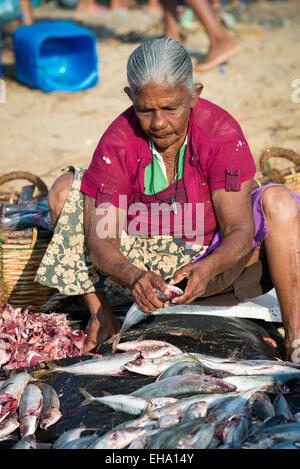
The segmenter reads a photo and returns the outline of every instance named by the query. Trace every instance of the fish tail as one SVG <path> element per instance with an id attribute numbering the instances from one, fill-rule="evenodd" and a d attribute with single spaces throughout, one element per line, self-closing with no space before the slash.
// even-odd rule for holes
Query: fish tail
<path id="1" fill-rule="evenodd" d="M 46 376 L 54 371 L 61 371 L 57 369 L 56 369 L 54 365 L 51 363 L 49 362 L 47 363 L 48 369 L 39 369 L 32 372 L 33 377 L 37 380 L 38 380 L 43 377 Z"/>
<path id="2" fill-rule="evenodd" d="M 84 389 L 83 388 L 79 388 L 79 390 L 83 395 L 85 398 L 85 400 L 80 404 L 80 408 L 82 406 L 88 405 L 91 401 L 92 400 L 94 399 L 93 396 Z"/>
<path id="3" fill-rule="evenodd" d="M 113 341 L 112 348 L 112 353 L 115 353 L 117 346 L 119 343 L 121 336 L 119 332 L 118 335 L 117 333 Z"/>

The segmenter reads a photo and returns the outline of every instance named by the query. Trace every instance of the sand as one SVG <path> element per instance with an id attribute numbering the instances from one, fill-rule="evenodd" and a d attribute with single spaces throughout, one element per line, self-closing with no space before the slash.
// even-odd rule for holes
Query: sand
<path id="1" fill-rule="evenodd" d="M 130 101 L 123 91 L 126 81 L 126 64 L 129 54 L 146 38 L 163 36 L 161 14 L 151 15 L 146 4 L 135 6 L 127 12 L 101 12 L 93 15 L 55 8 L 49 3 L 35 9 L 36 19 L 68 18 L 92 29 L 97 35 L 97 47 L 100 60 L 100 83 L 92 89 L 76 93 L 54 92 L 49 94 L 23 86 L 16 79 L 13 53 L 8 51 L 3 52 L 3 78 L 6 86 L 6 104 L 0 104 L 0 136 L 1 174 L 17 170 L 31 171 L 42 178 L 49 187 L 58 175 L 61 169 L 69 165 L 88 167 L 95 148 L 101 136 L 111 121 L 130 105 Z M 288 148 L 300 153 L 300 103 L 292 101 L 292 93 L 300 99 L 300 92 L 292 88 L 293 81 L 300 78 L 299 44 L 300 36 L 300 1 L 262 2 L 236 8 L 233 12 L 238 20 L 229 32 L 241 46 L 241 53 L 226 63 L 201 75 L 195 74 L 194 80 L 204 83 L 203 97 L 223 107 L 237 119 L 245 133 L 257 165 L 262 151 L 269 147 L 278 146 Z M 194 61 L 206 52 L 208 44 L 207 36 L 200 24 L 195 20 L 183 31 L 186 37 L 184 44 L 191 53 Z M 273 166 L 288 166 L 288 162 L 274 161 Z"/>

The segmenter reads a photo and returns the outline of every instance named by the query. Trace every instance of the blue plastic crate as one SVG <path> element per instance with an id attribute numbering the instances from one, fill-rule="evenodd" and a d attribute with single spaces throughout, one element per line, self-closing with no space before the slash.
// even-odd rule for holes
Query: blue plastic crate
<path id="1" fill-rule="evenodd" d="M 17 77 L 20 82 L 31 87 L 40 89 L 46 92 L 59 91 L 80 91 L 94 86 L 99 82 L 98 61 L 96 46 L 96 39 L 94 33 L 69 21 L 51 21 L 38 23 L 28 26 L 21 26 L 13 34 Z"/>

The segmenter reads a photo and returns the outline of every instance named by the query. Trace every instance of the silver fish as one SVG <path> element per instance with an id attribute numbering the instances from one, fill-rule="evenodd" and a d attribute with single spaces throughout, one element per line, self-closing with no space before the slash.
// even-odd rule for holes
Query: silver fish
<path id="1" fill-rule="evenodd" d="M 297 445 L 295 441 L 282 441 L 278 443 L 276 443 L 269 448 L 272 449 L 280 449 L 280 450 L 284 449 L 288 449 L 288 450 L 292 449 L 297 450 L 295 449 L 300 449 Z"/>
<path id="2" fill-rule="evenodd" d="M 152 429 L 156 427 L 157 421 L 152 419 L 148 414 L 145 414 L 140 417 L 136 419 L 130 420 L 122 423 L 113 428 L 114 431 L 127 429 L 128 428 L 139 428 L 139 427 L 147 429 L 147 431 Z"/>
<path id="3" fill-rule="evenodd" d="M 192 404 L 201 403 L 205 402 L 208 410 L 227 400 L 238 395 L 237 393 L 227 393 L 225 394 L 201 394 L 179 399 L 177 402 L 167 405 L 155 410 L 148 411 L 148 415 L 153 419 L 158 419 L 161 415 L 173 414 L 177 412 L 183 414 Z"/>
<path id="4" fill-rule="evenodd" d="M 140 352 L 138 352 L 117 354 L 112 356 L 106 356 L 83 361 L 69 366 L 63 367 L 55 367 L 49 372 L 58 372 L 69 373 L 79 375 L 101 375 L 106 376 L 122 374 L 125 369 L 125 364 L 135 360 L 140 356 Z"/>
<path id="5" fill-rule="evenodd" d="M 213 370 L 217 370 L 221 369 L 234 375 L 271 375 L 277 378 L 278 382 L 285 383 L 295 378 L 300 375 L 300 369 L 293 368 L 289 366 L 281 364 L 277 362 L 265 360 L 250 360 L 231 362 L 225 362 L 219 363 L 210 359 L 205 359 L 197 357 L 200 362 L 201 363 L 213 372 Z"/>
<path id="6" fill-rule="evenodd" d="M 29 449 L 37 449 L 37 445 L 36 438 L 34 434 L 30 434 L 24 437 L 15 444 L 11 449 L 22 449 L 20 450 Z"/>
<path id="7" fill-rule="evenodd" d="M 215 434 L 216 430 L 216 424 L 213 422 L 207 422 L 197 430 L 192 432 L 192 433 L 179 442 L 178 448 L 183 449 L 207 449 L 212 440 Z"/>
<path id="8" fill-rule="evenodd" d="M 160 381 L 156 381 L 145 386 L 131 393 L 131 395 L 145 398 L 169 396 L 170 397 L 177 397 L 187 395 L 205 393 L 223 393 L 232 392 L 236 390 L 235 386 L 210 376 L 204 376 L 193 374 L 188 375 L 177 376 L 164 379 Z"/>
<path id="9" fill-rule="evenodd" d="M 184 360 L 173 364 L 164 371 L 157 377 L 156 381 L 160 381 L 161 380 L 172 376 L 176 376 L 186 374 L 191 374 L 189 373 L 196 374 L 204 374 L 205 370 L 205 366 L 204 368 L 200 363 L 195 362 L 191 360 Z"/>
<path id="10" fill-rule="evenodd" d="M 250 398 L 254 398 L 257 393 L 256 388 L 246 391 L 238 393 L 233 393 L 229 396 L 224 394 L 224 399 L 219 401 L 213 401 L 210 403 L 208 403 L 208 414 L 218 422 L 223 419 L 222 415 L 227 414 L 228 418 L 229 417 L 243 407 L 249 402 Z M 221 414 L 218 412 L 221 411 Z"/>
<path id="11" fill-rule="evenodd" d="M 289 421 L 294 421 L 295 419 L 283 394 L 279 394 L 281 395 L 276 396 L 273 402 L 273 406 L 275 413 L 275 415 L 283 415 L 286 420 Z"/>
<path id="12" fill-rule="evenodd" d="M 38 387 L 39 387 L 42 393 L 43 401 L 43 405 L 39 424 L 40 428 L 45 429 L 45 430 L 55 423 L 60 419 L 62 415 L 60 411 L 60 401 L 58 396 L 55 390 L 50 386 L 46 384 L 42 383 L 38 383 Z"/>
<path id="13" fill-rule="evenodd" d="M 116 411 L 138 416 L 145 412 L 149 404 L 147 400 L 145 399 L 128 395 L 116 394 L 118 395 L 110 395 L 98 397 L 93 396 L 84 389 L 80 388 L 80 392 L 84 395 L 85 399 L 80 405 L 83 406 L 93 402 L 105 405 L 111 408 Z"/>
<path id="14" fill-rule="evenodd" d="M 183 352 L 177 347 L 172 344 L 169 343 L 164 341 L 152 340 L 133 340 L 135 341 L 131 341 L 120 343 L 116 346 L 116 350 L 119 350 L 127 352 L 130 351 L 130 352 L 152 348 L 161 347 L 168 347 L 170 351 L 170 354 L 178 354 Z"/>
<path id="15" fill-rule="evenodd" d="M 279 383 L 277 379 L 270 375 L 235 375 L 231 376 L 222 378 L 225 382 L 236 385 L 236 392 L 242 392 L 254 388 L 258 390 L 271 392 L 273 393 L 284 392 L 288 392 L 289 390 L 285 384 Z"/>
<path id="16" fill-rule="evenodd" d="M 145 312 L 141 309 L 138 307 L 136 303 L 134 303 L 128 311 L 122 324 L 120 331 L 114 336 L 112 348 L 112 352 L 115 353 L 118 344 L 125 331 L 132 327 L 134 325 L 147 318 L 151 313 L 152 312 Z"/>
<path id="17" fill-rule="evenodd" d="M 119 342 L 124 332 L 130 328 L 134 325 L 147 318 L 151 313 L 145 312 L 138 307 L 136 303 L 134 303 L 129 310 L 126 315 L 120 330 L 114 338 L 112 348 L 113 353 L 114 353 Z M 170 291 L 170 297 L 168 298 L 161 292 L 157 290 L 157 295 L 160 300 L 165 301 L 175 296 L 182 295 L 183 291 L 177 287 L 169 285 L 167 286 Z"/>
<path id="18" fill-rule="evenodd" d="M 7 417 L 12 414 L 16 412 L 17 408 L 19 407 L 19 403 L 22 395 L 29 381 L 33 379 L 29 373 L 23 372 L 17 374 L 13 377 L 7 380 L 0 390 L 0 423 Z"/>
<path id="19" fill-rule="evenodd" d="M 234 446 L 239 444 L 247 438 L 250 426 L 251 420 L 251 406 L 245 406 L 238 411 L 227 420 L 225 426 L 223 430 L 223 438 L 224 444 Z"/>
<path id="20" fill-rule="evenodd" d="M 19 426 L 18 416 L 16 412 L 5 419 L 0 425 L 0 438 L 6 437 L 8 435 L 15 431 Z"/>
<path id="21" fill-rule="evenodd" d="M 70 449 L 86 449 L 92 444 L 96 442 L 99 438 L 97 435 L 90 435 L 92 436 L 87 436 L 72 440 L 67 442 L 62 446 L 61 447 L 55 449 L 69 450 Z"/>
<path id="22" fill-rule="evenodd" d="M 251 403 L 252 412 L 252 416 L 254 416 L 258 418 L 263 421 L 270 417 L 276 416 L 275 415 L 275 411 L 271 401 L 269 397 L 266 393 L 259 391 L 258 390 L 249 400 L 250 405 Z"/>
<path id="23" fill-rule="evenodd" d="M 20 432 L 21 438 L 35 433 L 40 417 L 43 404 L 43 399 L 42 394 L 39 388 L 34 384 L 28 384 L 24 392 L 20 401 L 19 408 Z"/>
<path id="24" fill-rule="evenodd" d="M 198 402 L 190 404 L 189 406 L 184 413 L 183 420 L 183 421 L 187 421 L 192 420 L 198 418 L 207 417 L 208 403 L 204 401 L 198 401 Z"/>
<path id="25" fill-rule="evenodd" d="M 174 364 L 184 359 L 189 360 L 193 363 L 193 359 L 188 357 L 187 354 L 179 354 L 177 355 L 167 356 L 155 359 L 139 359 L 132 363 L 127 363 L 125 366 L 126 369 L 131 372 L 148 376 L 158 376 L 167 369 Z"/>
<path id="26" fill-rule="evenodd" d="M 259 430 L 252 435 L 250 440 L 249 440 L 243 444 L 243 448 L 269 448 L 279 441 L 296 441 L 300 439 L 300 423 L 290 423 L 281 425 L 273 426 L 260 431 Z"/>
<path id="27" fill-rule="evenodd" d="M 166 356 L 175 355 L 175 354 L 169 346 L 165 345 L 166 346 L 162 346 L 145 348 L 141 350 L 140 351 L 141 356 L 146 359 L 153 359 L 160 358 L 164 356 Z"/>
<path id="28" fill-rule="evenodd" d="M 65 444 L 73 440 L 79 439 L 82 433 L 87 430 L 92 430 L 94 429 L 89 429 L 83 426 L 82 426 L 66 431 L 54 442 L 53 447 L 54 449 L 58 449 L 62 448 Z"/>
<path id="29" fill-rule="evenodd" d="M 181 416 L 178 413 L 174 414 L 164 415 L 160 417 L 157 423 L 157 428 L 166 428 L 174 426 L 180 422 L 181 418 Z"/>
<path id="30" fill-rule="evenodd" d="M 111 430 L 91 444 L 87 449 L 122 449 L 129 445 L 132 441 L 146 433 L 147 430 L 143 428 L 127 428 L 123 430 Z"/>
<path id="31" fill-rule="evenodd" d="M 132 441 L 128 447 L 128 449 L 144 449 L 146 445 L 153 437 L 156 434 L 161 430 L 159 429 L 152 429 L 150 430 L 149 430 L 143 435 L 136 439 Z"/>
<path id="32" fill-rule="evenodd" d="M 197 429 L 206 422 L 203 417 L 202 419 L 197 419 L 179 424 L 175 427 L 163 429 L 156 435 L 154 435 L 153 439 L 146 445 L 146 449 L 176 449 L 182 440 L 189 435 L 192 431 Z"/>

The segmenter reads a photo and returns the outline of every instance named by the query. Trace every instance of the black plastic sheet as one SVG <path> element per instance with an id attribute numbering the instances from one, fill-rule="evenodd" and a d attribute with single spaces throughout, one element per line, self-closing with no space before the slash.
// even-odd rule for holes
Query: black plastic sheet
<path id="1" fill-rule="evenodd" d="M 164 340 L 177 346 L 184 351 L 201 353 L 221 357 L 233 357 L 237 359 L 271 359 L 282 358 L 283 348 L 283 339 L 274 324 L 258 320 L 201 315 L 181 314 L 169 315 L 152 315 L 129 330 L 123 336 L 122 341 L 135 340 L 142 335 L 144 339 Z M 112 394 L 122 393 L 127 394 L 155 380 L 156 378 L 133 374 L 113 376 L 81 376 L 54 372 L 41 378 L 42 381 L 54 387 L 60 398 L 62 417 L 58 422 L 47 430 L 37 430 L 36 435 L 38 443 L 52 443 L 64 432 L 81 425 L 89 429 L 96 429 L 100 435 L 118 424 L 134 418 L 129 415 L 116 412 L 102 405 L 92 404 L 81 406 L 84 398 L 80 391 L 81 387 L 94 396 L 101 396 L 103 390 Z M 287 396 L 294 413 L 300 410 L 300 381 L 293 383 L 293 393 Z M 51 363 L 66 366 L 84 360 L 90 360 L 90 356 L 79 357 L 60 360 Z M 18 440 L 18 429 L 8 438 L 0 442 L 0 448 L 9 448 Z M 88 319 L 87 313 L 78 311 L 71 314 L 71 319 L 80 321 L 80 328 L 84 327 Z M 106 344 L 97 352 L 105 355 L 111 355 L 111 345 Z M 117 315 L 122 319 L 128 308 L 124 309 L 119 308 Z M 29 373 L 37 369 L 30 368 Z M 265 337 L 273 339 L 266 341 Z M 82 435 L 88 434 L 91 430 Z"/>

